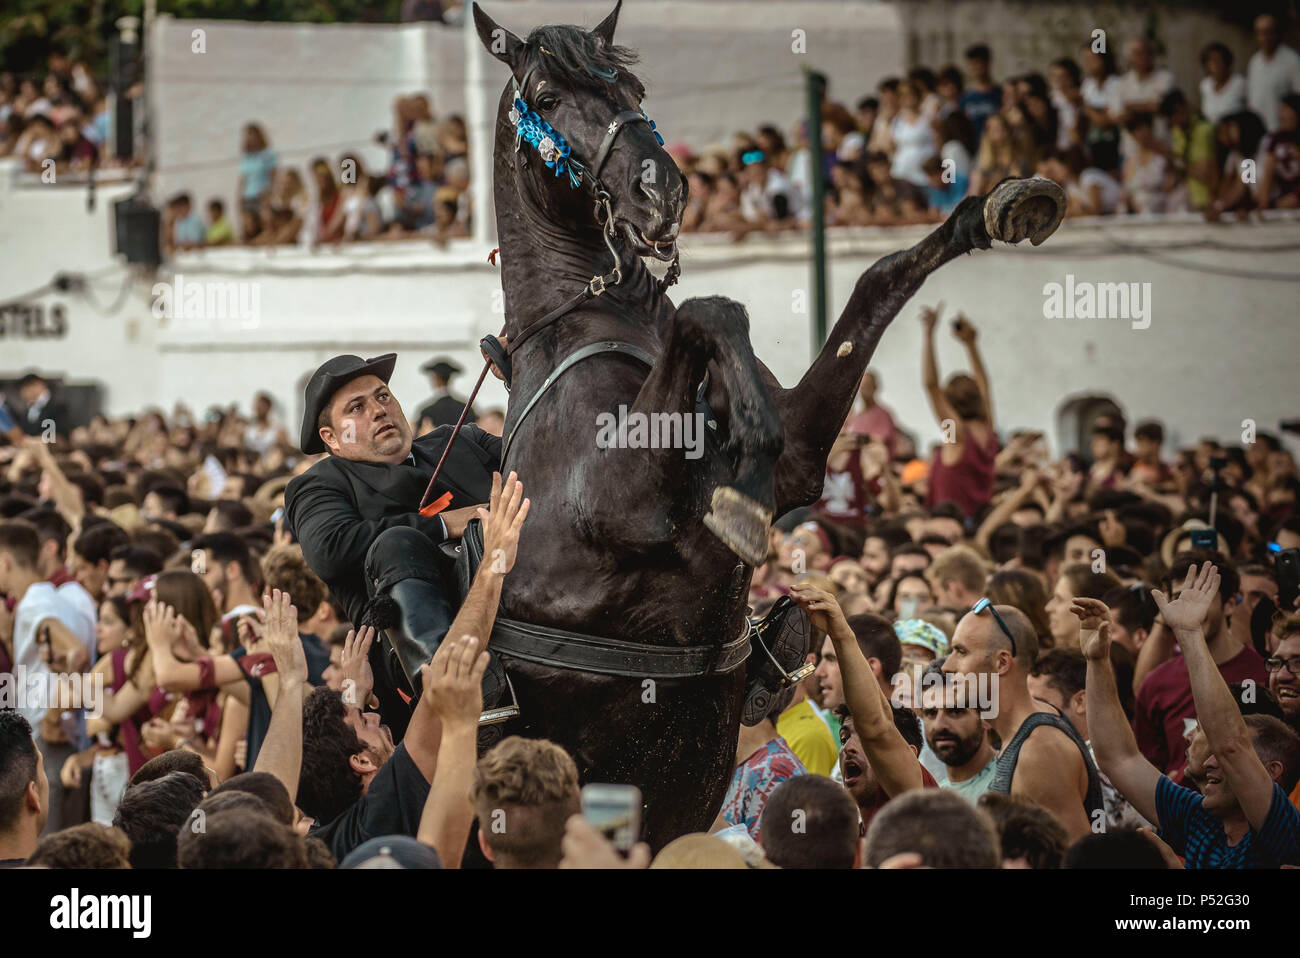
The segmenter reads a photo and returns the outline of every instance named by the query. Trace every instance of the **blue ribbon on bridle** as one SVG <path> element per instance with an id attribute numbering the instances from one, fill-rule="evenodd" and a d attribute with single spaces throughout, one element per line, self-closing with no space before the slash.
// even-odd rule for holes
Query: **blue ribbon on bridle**
<path id="1" fill-rule="evenodd" d="M 572 154 L 572 149 L 563 136 L 525 102 L 522 96 L 522 87 L 527 85 L 528 76 L 525 76 L 524 83 L 516 86 L 515 97 L 508 117 L 516 130 L 516 152 L 522 142 L 527 142 L 538 152 L 546 166 L 558 176 L 567 174 L 571 187 L 578 188 L 589 173 L 587 167 Z M 599 155 L 601 165 L 620 126 L 621 115 L 611 125 Z M 661 147 L 664 141 L 655 124 L 641 109 L 638 113 L 648 126 Z M 610 82 L 617 80 L 617 69 L 606 72 L 594 71 L 595 75 Z"/>

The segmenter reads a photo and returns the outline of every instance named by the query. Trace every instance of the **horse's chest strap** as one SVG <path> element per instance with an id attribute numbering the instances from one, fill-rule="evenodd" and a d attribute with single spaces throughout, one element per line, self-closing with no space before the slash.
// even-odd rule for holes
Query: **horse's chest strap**
<path id="1" fill-rule="evenodd" d="M 491 651 L 545 666 L 640 679 L 690 678 L 730 672 L 744 664 L 750 652 L 749 630 L 723 646 L 695 646 L 664 648 L 587 635 L 497 617 L 490 640 Z"/>
<path id="2" fill-rule="evenodd" d="M 513 440 L 526 418 L 547 391 L 566 372 L 578 363 L 593 356 L 612 352 L 626 354 L 653 368 L 655 358 L 645 350 L 627 343 L 612 341 L 602 341 L 590 344 L 571 354 L 553 370 L 524 407 L 505 440 L 501 451 L 501 462 L 504 466 Z"/>

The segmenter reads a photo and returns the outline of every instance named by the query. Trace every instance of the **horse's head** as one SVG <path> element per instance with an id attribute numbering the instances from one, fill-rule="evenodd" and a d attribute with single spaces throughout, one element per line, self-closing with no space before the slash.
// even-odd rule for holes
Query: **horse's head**
<path id="1" fill-rule="evenodd" d="M 497 24 L 476 3 L 473 11 L 478 35 L 488 51 L 511 68 L 512 78 L 501 101 L 507 127 L 498 126 L 498 150 L 503 131 L 515 153 L 521 192 L 552 220 L 564 221 L 580 229 L 598 229 L 608 216 L 613 218 L 614 229 L 637 255 L 652 255 L 663 260 L 672 260 L 686 197 L 686 182 L 640 106 L 645 87 L 627 68 L 637 60 L 633 50 L 612 44 L 621 1 L 610 15 L 590 32 L 571 26 L 539 26 L 523 40 Z"/>

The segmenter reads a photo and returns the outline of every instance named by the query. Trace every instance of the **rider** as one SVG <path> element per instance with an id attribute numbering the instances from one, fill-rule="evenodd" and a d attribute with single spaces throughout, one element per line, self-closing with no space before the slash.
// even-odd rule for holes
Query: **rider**
<path id="1" fill-rule="evenodd" d="M 474 425 L 464 425 L 443 466 L 430 500 L 449 492 L 451 507 L 432 516 L 419 511 L 428 483 L 451 438 L 454 426 L 442 426 L 414 440 L 410 423 L 388 385 L 397 357 L 391 353 L 367 360 L 351 355 L 334 356 L 315 371 L 306 388 L 300 444 L 304 454 L 331 453 L 288 484 L 285 494 L 286 517 L 310 566 L 329 586 L 355 626 L 372 625 L 387 631 L 385 640 L 372 646 L 371 658 L 381 710 L 399 742 L 421 685 L 418 675 L 450 627 L 459 598 L 453 560 L 439 546 L 460 538 L 479 506 L 487 506 L 494 471 L 500 468 L 501 439 Z M 498 705 L 505 687 L 504 674 L 495 657 L 484 679 L 484 708 Z M 407 706 L 398 690 L 412 700 Z"/>

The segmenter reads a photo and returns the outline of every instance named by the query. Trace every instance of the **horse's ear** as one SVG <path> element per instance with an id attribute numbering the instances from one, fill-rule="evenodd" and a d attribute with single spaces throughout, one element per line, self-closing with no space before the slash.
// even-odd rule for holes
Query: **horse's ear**
<path id="1" fill-rule="evenodd" d="M 473 14 L 477 33 L 485 48 L 499 60 L 505 63 L 513 69 L 516 64 L 523 42 L 520 38 L 494 21 L 477 2 L 473 4 Z"/>
<path id="2" fill-rule="evenodd" d="M 612 45 L 622 0 L 618 0 L 612 12 L 599 24 L 590 33 L 601 38 L 607 48 Z"/>

